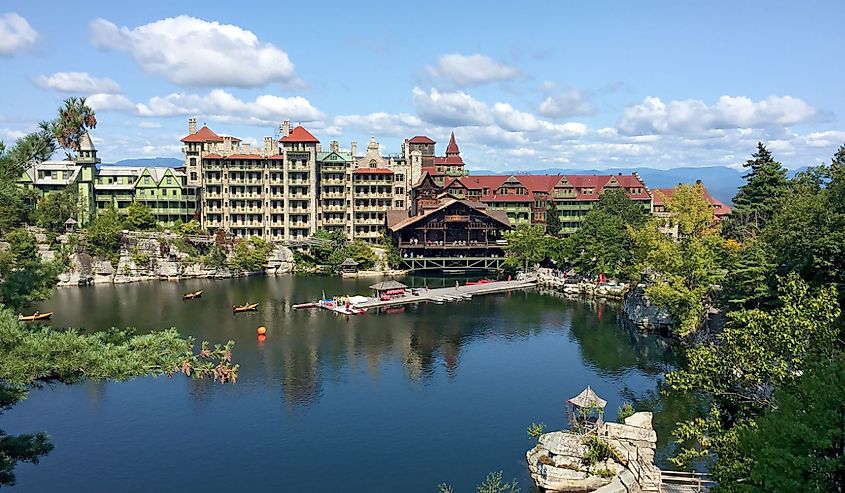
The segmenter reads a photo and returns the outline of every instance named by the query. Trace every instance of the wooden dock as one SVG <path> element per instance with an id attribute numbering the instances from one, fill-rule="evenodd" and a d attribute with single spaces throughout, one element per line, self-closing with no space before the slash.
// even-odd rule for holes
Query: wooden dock
<path id="1" fill-rule="evenodd" d="M 384 308 L 424 302 L 441 304 L 439 303 L 455 302 L 469 299 L 473 296 L 506 292 L 534 287 L 536 283 L 536 279 L 526 279 L 525 280 L 495 281 L 482 284 L 462 285 L 442 288 L 410 288 L 408 294 L 394 297 L 389 300 L 374 300 L 355 304 L 356 307 L 369 309 L 378 308 Z M 411 289 L 415 291 L 417 295 L 410 294 Z"/>

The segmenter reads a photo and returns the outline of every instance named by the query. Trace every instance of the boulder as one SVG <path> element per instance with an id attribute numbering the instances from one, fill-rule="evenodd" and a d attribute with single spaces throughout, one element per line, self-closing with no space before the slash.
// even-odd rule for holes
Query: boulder
<path id="1" fill-rule="evenodd" d="M 605 432 L 607 437 L 630 442 L 638 446 L 642 446 L 655 447 L 657 440 L 657 436 L 654 430 L 631 426 L 623 424 L 613 423 L 606 423 L 605 428 Z"/>
<path id="2" fill-rule="evenodd" d="M 624 424 L 626 425 L 640 428 L 649 429 L 649 430 L 653 429 L 652 425 L 652 421 L 653 415 L 651 412 L 638 412 L 624 419 Z"/>

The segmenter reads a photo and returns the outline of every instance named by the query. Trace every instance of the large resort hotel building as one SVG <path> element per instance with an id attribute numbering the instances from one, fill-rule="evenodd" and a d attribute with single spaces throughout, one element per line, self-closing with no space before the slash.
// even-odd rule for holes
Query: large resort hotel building
<path id="1" fill-rule="evenodd" d="M 85 227 L 96 214 L 112 206 L 121 211 L 134 201 L 149 205 L 160 224 L 166 227 L 196 219 L 210 232 L 221 231 L 237 237 L 257 236 L 270 241 L 294 241 L 309 238 L 318 230 L 342 232 L 348 239 L 377 242 L 397 224 L 415 228 L 424 223 L 443 223 L 448 215 L 451 221 L 485 214 L 498 230 L 505 219 L 509 227 L 520 224 L 545 224 L 549 210 L 558 211 L 564 235 L 574 233 L 605 190 L 620 189 L 650 212 L 665 216 L 665 199 L 671 191 L 652 192 L 636 173 L 599 175 L 468 175 L 453 132 L 442 156 L 436 156 L 436 142 L 425 135 L 403 140 L 398 155 L 382 155 L 374 137 L 359 154 L 355 141 L 345 150 L 334 140 L 326 147 L 302 125 L 293 127 L 286 121 L 279 126 L 279 137 L 264 137 L 262 146 L 256 148 L 236 137 L 219 135 L 205 125 L 198 129 L 195 118 L 188 119 L 188 135 L 181 139 L 185 165 L 179 168 L 102 166 L 90 136 L 86 133 L 75 161 L 51 161 L 33 165 L 22 174 L 18 184 L 42 194 L 70 188 L 78 195 L 78 222 Z M 710 197 L 716 217 L 731 212 L 727 206 Z M 406 220 L 435 212 L 442 220 L 410 221 Z M 456 213 L 455 208 L 473 213 Z M 469 241 L 479 241 L 471 233 Z M 461 202 L 443 209 L 445 204 Z"/>

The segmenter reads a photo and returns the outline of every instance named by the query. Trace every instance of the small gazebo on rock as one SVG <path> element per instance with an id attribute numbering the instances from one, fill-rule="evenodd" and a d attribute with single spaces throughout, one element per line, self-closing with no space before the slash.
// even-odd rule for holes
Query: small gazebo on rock
<path id="1" fill-rule="evenodd" d="M 598 396 L 588 385 L 583 391 L 576 396 L 566 401 L 566 410 L 567 418 L 573 431 L 584 433 L 599 429 L 603 426 L 603 416 L 607 401 Z"/>

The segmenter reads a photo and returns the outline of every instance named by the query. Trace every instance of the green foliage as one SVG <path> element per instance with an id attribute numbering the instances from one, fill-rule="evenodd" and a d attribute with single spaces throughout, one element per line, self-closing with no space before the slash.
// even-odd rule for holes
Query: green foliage
<path id="1" fill-rule="evenodd" d="M 757 146 L 757 150 L 743 166 L 752 170 L 744 176 L 746 182 L 739 190 L 733 200 L 734 208 L 728 223 L 728 228 L 730 236 L 740 238 L 751 236 L 764 227 L 780 208 L 781 202 L 788 188 L 785 168 L 777 161 L 760 141 Z"/>
<path id="2" fill-rule="evenodd" d="M 714 445 L 725 468 L 731 463 L 726 457 L 733 449 L 729 446 L 735 439 L 734 425 L 755 417 L 773 405 L 772 388 L 794 383 L 803 372 L 808 359 L 826 358 L 837 346 L 838 331 L 833 322 L 840 314 L 834 287 L 826 287 L 815 292 L 795 272 L 779 280 L 779 306 L 771 310 L 754 309 L 731 312 L 728 325 L 715 341 L 692 348 L 687 352 L 688 368 L 667 374 L 667 381 L 675 390 L 703 392 L 714 399 L 714 406 L 708 419 L 699 418 L 682 424 L 676 434 L 681 441 L 698 441 L 694 448 L 687 448 L 676 460 L 681 463 L 707 456 Z"/>
<path id="3" fill-rule="evenodd" d="M 265 241 L 259 237 L 251 237 L 248 239 L 238 239 L 234 246 L 232 255 L 228 262 L 229 269 L 252 272 L 262 270 L 267 264 L 267 258 L 273 249 L 273 245 Z"/>
<path id="4" fill-rule="evenodd" d="M 70 97 L 64 101 L 63 106 L 59 108 L 58 117 L 50 123 L 50 128 L 54 138 L 61 147 L 66 149 L 71 152 L 79 151 L 80 141 L 84 133 L 89 129 L 95 128 L 97 124 L 95 113 L 86 103 L 86 99 L 78 97 Z M 73 156 L 69 152 L 69 158 Z"/>
<path id="5" fill-rule="evenodd" d="M 361 270 L 370 270 L 374 268 L 377 257 L 371 246 L 367 243 L 361 240 L 356 240 L 335 251 L 330 255 L 327 263 L 332 266 L 336 266 L 343 262 L 346 258 L 351 258 L 358 262 L 358 268 Z"/>
<path id="6" fill-rule="evenodd" d="M 207 267 L 216 269 L 220 269 L 226 266 L 226 262 L 227 256 L 225 251 L 218 245 L 212 245 L 209 249 L 208 253 L 200 257 L 200 262 Z"/>
<path id="7" fill-rule="evenodd" d="M 137 246 L 132 249 L 131 253 L 131 257 L 134 263 L 139 266 L 145 266 L 149 264 L 151 259 L 149 254 L 140 251 Z"/>
<path id="8" fill-rule="evenodd" d="M 520 489 L 515 479 L 507 483 L 503 482 L 503 471 L 496 471 L 488 474 L 484 481 L 480 484 L 476 486 L 477 493 L 519 493 Z M 454 493 L 453 487 L 445 483 L 441 483 L 438 487 L 438 493 Z"/>
<path id="9" fill-rule="evenodd" d="M 617 473 L 613 470 L 608 468 L 600 468 L 594 470 L 593 473 L 594 474 L 605 479 L 609 479 L 615 477 Z"/>
<path id="10" fill-rule="evenodd" d="M 771 304 L 775 295 L 774 291 L 770 283 L 771 275 L 775 270 L 775 265 L 772 259 L 773 255 L 764 243 L 757 241 L 751 240 L 734 251 L 727 251 L 728 273 L 725 278 L 721 296 L 730 309 L 756 308 Z"/>
<path id="11" fill-rule="evenodd" d="M 345 246 L 346 242 L 346 235 L 341 231 L 332 231 L 318 230 L 312 236 L 314 239 L 323 240 L 323 243 L 314 245 L 310 247 L 310 253 L 315 264 L 326 265 L 330 263 L 329 259 L 335 251 Z"/>
<path id="12" fill-rule="evenodd" d="M 112 264 L 116 264 L 118 260 L 123 237 L 122 232 L 123 228 L 121 219 L 114 206 L 110 207 L 97 215 L 88 227 L 86 233 L 86 246 L 88 251 L 93 255 L 110 260 Z"/>
<path id="13" fill-rule="evenodd" d="M 556 203 L 550 202 L 547 209 L 546 218 L 546 233 L 554 236 L 559 234 L 561 229 L 562 225 L 560 218 L 560 212 L 558 208 Z"/>
<path id="14" fill-rule="evenodd" d="M 667 202 L 667 208 L 679 226 L 680 241 L 673 241 L 660 232 L 658 220 L 651 219 L 640 229 L 629 228 L 635 248 L 634 256 L 640 261 L 635 265 L 639 272 L 647 270 L 653 273 L 653 284 L 646 289 L 646 293 L 654 303 L 667 308 L 675 323 L 675 331 L 682 336 L 687 336 L 697 331 L 705 319 L 709 293 L 715 284 L 719 283 L 725 274 L 720 264 L 723 253 L 724 244 L 701 185 L 680 185 Z"/>
<path id="15" fill-rule="evenodd" d="M 55 232 L 63 232 L 65 229 L 65 222 L 70 218 L 75 218 L 77 213 L 77 197 L 75 192 L 71 186 L 67 189 L 61 192 L 56 192 L 48 193 L 38 201 L 33 215 L 37 225 L 50 231 Z"/>
<path id="16" fill-rule="evenodd" d="M 582 442 L 585 445 L 586 449 L 583 459 L 584 464 L 591 468 L 598 464 L 612 457 L 613 452 L 609 444 L 602 439 L 595 435 L 590 434 L 583 437 Z"/>
<path id="17" fill-rule="evenodd" d="M 539 438 L 540 435 L 542 435 L 546 427 L 547 426 L 543 423 L 536 424 L 538 423 L 532 423 L 527 429 L 527 433 L 530 438 Z"/>
<path id="18" fill-rule="evenodd" d="M 777 406 L 768 411 L 751 426 L 742 427 L 738 432 L 736 441 L 737 455 L 743 459 L 734 463 L 735 467 L 718 471 L 719 491 L 732 492 L 799 491 L 843 491 L 845 487 L 845 407 L 845 359 L 841 353 L 834 358 L 811 365 L 805 375 L 794 385 L 789 385 L 777 391 L 774 396 Z"/>
<path id="19" fill-rule="evenodd" d="M 603 273 L 612 277 L 621 276 L 630 270 L 633 260 L 632 240 L 629 229 L 642 227 L 647 218 L 647 212 L 642 206 L 633 201 L 620 189 L 605 191 L 594 208 L 586 214 L 579 230 L 571 238 L 573 257 L 573 264 L 577 271 L 584 274 L 596 274 Z"/>
<path id="20" fill-rule="evenodd" d="M 132 202 L 126 209 L 124 224 L 125 229 L 132 231 L 150 231 L 155 230 L 157 226 L 157 222 L 151 208 L 139 202 Z"/>
<path id="21" fill-rule="evenodd" d="M 183 235 L 197 235 L 204 234 L 204 231 L 198 221 L 194 220 L 189 221 L 184 223 L 179 224 L 175 229 L 176 232 Z"/>
<path id="22" fill-rule="evenodd" d="M 543 244 L 545 233 L 542 226 L 536 225 L 521 224 L 510 231 L 505 232 L 504 236 L 508 243 L 506 248 L 508 255 L 506 262 L 511 268 L 521 268 L 528 271 L 529 266 L 542 261 L 545 257 L 545 249 Z"/>
<path id="23" fill-rule="evenodd" d="M 630 417 L 636 412 L 632 404 L 628 402 L 624 402 L 618 409 L 617 416 L 617 422 L 624 424 L 626 418 Z"/>
<path id="24" fill-rule="evenodd" d="M 388 267 L 395 269 L 399 267 L 401 263 L 401 255 L 397 246 L 393 238 L 388 233 L 383 233 L 379 245 L 385 252 L 385 257 Z"/>
<path id="25" fill-rule="evenodd" d="M 498 471 L 496 472 L 489 473 L 483 482 L 477 486 L 477 493 L 519 493 L 520 489 L 515 479 L 507 483 L 503 481 L 503 471 Z"/>
<path id="26" fill-rule="evenodd" d="M 0 277 L 3 281 L 0 285 L 0 303 L 11 308 L 18 309 L 33 301 L 46 298 L 49 294 L 59 272 L 60 263 L 43 263 L 40 258 L 35 237 L 22 228 L 18 228 L 10 231 L 3 239 L 10 244 L 8 250 L 0 252 Z"/>

